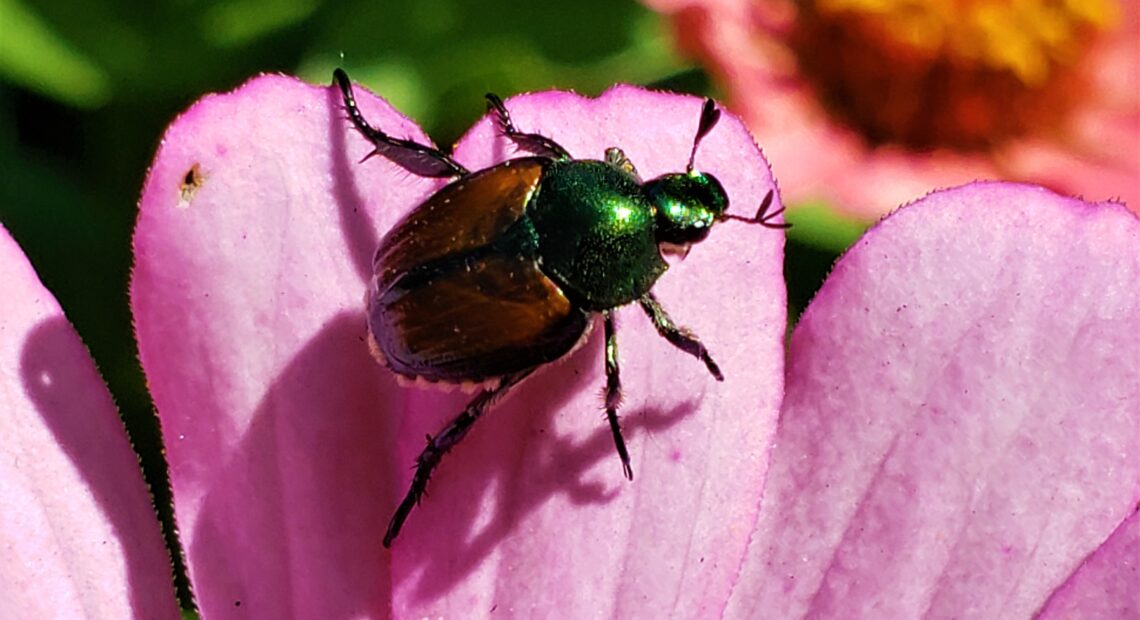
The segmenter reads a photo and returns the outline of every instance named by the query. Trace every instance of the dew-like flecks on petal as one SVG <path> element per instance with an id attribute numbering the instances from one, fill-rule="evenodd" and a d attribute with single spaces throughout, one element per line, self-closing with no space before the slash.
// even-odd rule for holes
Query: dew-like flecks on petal
<path id="1" fill-rule="evenodd" d="M 170 559 L 163 545 L 158 522 L 137 461 L 115 407 L 87 349 L 14 240 L 0 227 L 0 350 L 0 496 L 3 502 L 0 516 L 0 618 L 177 618 Z"/>
<path id="2" fill-rule="evenodd" d="M 1136 510 L 1140 485 L 1140 289 L 1140 222 L 1120 204 L 1090 204 L 1024 185 L 980 183 L 930 195 L 883 220 L 843 257 L 795 330 L 790 349 L 787 393 L 758 527 L 729 609 L 728 617 L 966 618 L 1031 617 L 1057 592 L 1079 580 L 1081 590 L 1113 591 L 1119 579 L 1102 565 L 1135 548 L 1135 526 L 1122 525 Z M 1075 617 L 1093 617 L 1098 608 L 1072 598 Z M 1131 572 L 1134 597 L 1136 564 L 1115 567 Z M 1108 539 L 1105 559 L 1095 552 Z"/>

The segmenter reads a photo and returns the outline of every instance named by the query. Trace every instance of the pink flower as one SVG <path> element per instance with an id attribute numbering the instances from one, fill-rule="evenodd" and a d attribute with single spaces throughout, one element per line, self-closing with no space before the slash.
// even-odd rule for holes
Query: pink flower
<path id="1" fill-rule="evenodd" d="M 680 45 L 701 60 L 726 88 L 731 107 L 747 121 L 771 161 L 787 203 L 793 206 L 821 201 L 863 219 L 874 219 L 931 187 L 946 187 L 985 178 L 1027 181 L 1092 200 L 1121 200 L 1137 211 L 1140 204 L 1140 25 L 1136 3 L 1099 0 L 1081 3 L 1027 2 L 914 2 L 821 0 L 794 4 L 773 0 L 650 0 L 646 3 L 672 16 Z"/>
<path id="2" fill-rule="evenodd" d="M 655 290 L 674 318 L 702 335 L 728 379 L 718 384 L 700 363 L 661 340 L 639 308 L 619 314 L 625 425 L 638 479 L 625 481 L 601 408 L 603 350 L 597 336 L 563 362 L 542 370 L 475 426 L 470 436 L 443 460 L 422 503 L 388 552 L 380 544 L 388 518 L 405 491 L 424 438 L 460 412 L 471 395 L 403 388 L 368 354 L 362 301 L 378 236 L 444 183 L 419 178 L 378 157 L 359 163 L 372 148 L 345 120 L 338 91 L 265 76 L 228 95 L 207 98 L 169 128 L 142 194 L 131 295 L 141 356 L 162 423 L 179 527 L 199 604 L 210 615 L 237 604 L 256 617 L 339 617 L 390 609 L 396 617 L 554 614 L 582 608 L 621 617 L 662 611 L 696 618 L 726 601 L 759 507 L 768 446 L 782 392 L 785 303 L 781 281 L 783 235 L 761 227 L 727 222 L 664 276 Z M 685 168 L 702 101 L 619 86 L 595 100 L 555 91 L 507 100 L 516 125 L 552 136 L 578 157 L 601 158 L 608 147 L 620 144 L 645 178 Z M 738 119 L 724 118 L 702 144 L 695 163 L 720 178 L 738 213 L 751 216 L 773 183 L 758 149 Z M 455 157 L 473 170 L 515 154 L 484 119 L 456 146 Z M 395 136 L 428 141 L 415 126 L 375 97 L 361 92 L 363 113 Z M 201 180 L 195 189 L 185 189 L 190 170 Z"/>
<path id="3" fill-rule="evenodd" d="M 1140 344 L 1135 335 L 1140 302 L 1134 282 L 1140 275 L 1140 220 L 1116 203 L 1091 204 L 1057 196 L 1040 188 L 1000 183 L 981 183 L 929 195 L 878 223 L 841 259 L 797 326 L 790 345 L 787 388 L 758 525 L 728 611 L 730 617 L 1027 618 L 1044 609 L 1044 617 L 1124 618 L 1140 612 L 1136 583 L 1140 565 L 1140 384 L 1135 380 Z"/>
<path id="4" fill-rule="evenodd" d="M 625 483 L 600 412 L 601 354 L 598 338 L 522 386 L 444 460 L 427 496 L 389 552 L 379 542 L 423 441 L 469 397 L 401 387 L 367 355 L 361 301 L 377 235 L 437 187 L 378 158 L 356 163 L 370 149 L 343 119 L 336 92 L 281 77 L 264 77 L 195 105 L 169 127 L 140 202 L 132 299 L 141 354 L 163 427 L 181 539 L 202 617 L 563 617 L 569 615 L 628 617 L 965 616 L 1006 617 L 1114 614 L 1133 609 L 1140 492 L 1140 346 L 1133 334 L 1140 312 L 1140 221 L 1117 205 L 1084 203 L 1024 185 L 980 184 L 929 196 L 880 223 L 840 263 L 792 336 L 784 397 L 781 236 L 761 227 L 725 223 L 663 277 L 657 291 L 674 316 L 701 335 L 725 370 L 724 384 L 658 338 L 639 311 L 621 313 L 625 418 L 638 479 Z M 25 493 L 38 521 L 0 516 L 0 539 L 24 544 L 20 562 L 0 563 L 0 592 L 19 592 L 61 548 L 102 554 L 98 565 L 70 562 L 45 577 L 49 595 L 69 582 L 98 585 L 86 598 L 0 609 L 104 617 L 172 615 L 169 571 L 131 452 L 114 415 L 91 416 L 80 442 L 55 429 L 39 359 L 61 359 L 86 371 L 50 375 L 49 384 L 70 402 L 108 401 L 87 356 L 11 240 L 0 237 L 0 277 L 15 303 L 0 308 L 0 419 L 6 428 L 52 429 L 38 438 L 5 430 L 0 486 L 11 489 L 32 462 L 82 463 L 83 478 L 68 484 L 68 468 L 31 480 Z M 593 157 L 619 143 L 646 177 L 684 166 L 700 101 L 617 86 L 595 101 L 553 91 L 507 100 L 519 126 L 554 136 L 578 156 Z M 749 135 L 727 116 L 703 144 L 696 166 L 721 178 L 737 212 L 750 213 L 773 182 Z M 475 169 L 511 155 L 483 120 L 456 147 L 456 158 Z M 424 140 L 421 132 L 375 97 L 357 91 L 368 118 L 393 133 Z M 64 337 L 44 339 L 45 326 L 62 326 Z"/>

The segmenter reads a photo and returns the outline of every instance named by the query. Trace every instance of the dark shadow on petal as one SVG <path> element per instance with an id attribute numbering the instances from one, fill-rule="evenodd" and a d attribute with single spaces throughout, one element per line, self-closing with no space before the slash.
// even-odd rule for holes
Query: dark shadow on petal
<path id="1" fill-rule="evenodd" d="M 363 207 L 364 201 L 357 188 L 351 166 L 364 165 L 352 161 L 346 145 L 346 136 L 350 132 L 355 133 L 352 123 L 347 119 L 339 89 L 329 87 L 327 91 L 329 102 L 329 138 L 332 156 L 333 199 L 341 220 L 341 228 L 355 271 L 362 281 L 369 281 L 372 276 L 372 259 L 379 242 L 376 232 L 376 223 L 372 221 Z M 382 188 L 363 188 L 367 191 L 382 191 Z"/>
<path id="2" fill-rule="evenodd" d="M 205 496 L 189 554 L 193 576 L 209 575 L 211 590 L 199 587 L 200 607 L 205 615 L 239 605 L 248 617 L 319 617 L 331 619 L 366 617 L 388 608 L 391 592 L 390 562 L 379 540 L 396 496 L 392 440 L 402 389 L 371 357 L 364 339 L 364 318 L 358 313 L 337 315 L 305 346 L 270 386 L 233 458 L 220 470 Z"/>
<path id="3" fill-rule="evenodd" d="M 526 515 L 560 494 L 575 504 L 608 503 L 627 487 L 600 407 L 579 413 L 597 419 L 599 429 L 582 442 L 550 433 L 553 413 L 579 391 L 601 389 L 586 381 L 584 370 L 601 363 L 601 337 L 522 384 L 506 401 L 491 409 L 466 438 L 443 459 L 422 504 L 413 511 L 392 552 L 382 548 L 381 537 L 411 475 L 411 459 L 398 456 L 398 440 L 417 442 L 460 412 L 472 395 L 403 387 L 368 354 L 362 314 L 344 314 L 329 322 L 290 363 L 271 385 L 235 455 L 217 475 L 213 489 L 206 494 L 191 553 L 194 574 L 210 574 L 215 600 L 200 602 L 204 613 L 241 603 L 242 610 L 256 616 L 271 611 L 338 619 L 375 615 L 389 609 L 393 584 L 418 574 L 415 597 L 433 598 L 464 579 Z M 627 437 L 670 426 L 696 409 L 694 403 L 683 403 L 671 411 L 633 410 L 624 414 Z M 612 476 L 588 480 L 584 475 L 600 460 L 613 460 Z M 298 591 L 292 600 L 320 604 L 319 610 L 287 607 L 280 595 Z M 481 510 L 489 486 L 497 489 L 490 516 Z M 247 592 L 245 584 L 272 583 L 257 592 Z"/>
<path id="4" fill-rule="evenodd" d="M 136 501 L 129 489 L 132 485 L 143 483 L 141 469 L 136 480 L 122 480 L 119 469 L 106 467 L 108 458 L 113 458 L 116 450 L 130 450 L 125 429 L 117 419 L 118 430 L 93 415 L 91 404 L 75 387 L 90 381 L 95 370 L 87 349 L 65 318 L 53 317 L 38 324 L 31 332 L 21 353 L 20 374 L 26 393 L 60 446 L 82 474 L 87 487 L 123 545 L 131 606 L 138 617 L 161 617 L 174 609 L 150 609 L 147 603 L 158 600 L 153 591 L 164 583 L 170 590 L 171 602 L 174 596 L 173 571 L 168 555 L 165 562 L 166 574 L 156 576 L 156 557 L 146 558 L 142 547 L 131 543 L 140 531 L 150 527 L 156 528 L 153 542 L 157 545 L 164 544 L 158 529 L 158 515 L 152 510 L 141 514 L 148 522 L 140 524 Z M 87 359 L 93 367 L 85 368 L 75 363 L 76 359 Z"/>
<path id="5" fill-rule="evenodd" d="M 421 505 L 413 511 L 404 530 L 393 545 L 399 555 L 395 576 L 397 580 L 419 575 L 413 596 L 427 602 L 445 593 L 484 561 L 497 545 L 512 533 L 517 523 L 555 497 L 563 495 L 574 505 L 602 504 L 611 501 L 628 488 L 599 399 L 596 407 L 563 415 L 583 415 L 597 421 L 597 430 L 581 441 L 552 432 L 552 415 L 581 390 L 598 392 L 603 386 L 586 381 L 590 368 L 602 365 L 602 339 L 599 333 L 568 359 L 545 369 L 523 383 L 511 397 L 480 420 L 470 435 L 443 460 Z M 628 441 L 642 433 L 668 428 L 695 411 L 698 403 L 689 400 L 666 412 L 650 409 L 622 411 L 623 431 Z M 612 461 L 611 475 L 586 477 L 599 461 Z M 482 512 L 488 486 L 495 489 L 494 508 L 488 519 Z M 458 413 L 467 397 L 457 401 L 451 416 Z M 437 429 L 418 426 L 433 435 Z"/>
<path id="6" fill-rule="evenodd" d="M 565 495 L 573 505 L 603 504 L 614 500 L 632 484 L 624 478 L 608 425 L 604 419 L 599 418 L 598 430 L 583 441 L 552 435 L 538 437 L 543 455 L 537 462 L 524 464 L 512 478 L 510 458 L 498 463 L 478 463 L 476 472 L 467 471 L 464 476 L 477 475 L 499 479 L 497 506 L 491 520 L 474 531 L 474 514 L 457 521 L 454 517 L 455 500 L 448 501 L 447 510 L 437 511 L 445 514 L 452 527 L 444 529 L 446 538 L 430 546 L 417 545 L 416 541 L 407 540 L 402 543 L 414 547 L 415 564 L 422 564 L 424 569 L 413 593 L 418 600 L 429 601 L 444 594 L 484 561 L 485 557 L 514 530 L 515 524 L 556 496 Z M 697 402 L 687 400 L 668 411 L 649 409 L 627 412 L 623 417 L 623 432 L 628 442 L 641 433 L 667 429 L 696 411 Z M 586 475 L 598 461 L 612 461 L 611 475 L 587 479 Z M 467 493 L 465 489 L 445 488 L 437 491 L 451 495 Z M 510 412 L 504 417 L 513 418 L 530 412 Z M 453 480 L 440 486 L 453 487 L 462 484 Z M 559 532 L 550 531 L 540 535 L 555 537 Z M 595 411 L 583 411 L 582 415 L 594 415 Z M 429 523 L 432 519 L 425 516 L 422 520 Z M 401 574 L 416 573 L 402 569 Z M 515 420 L 509 419 L 503 424 L 512 424 Z"/>

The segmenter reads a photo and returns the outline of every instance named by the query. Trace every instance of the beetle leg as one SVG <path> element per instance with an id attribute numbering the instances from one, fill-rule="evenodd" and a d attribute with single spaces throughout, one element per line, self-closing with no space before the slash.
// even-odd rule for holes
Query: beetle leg
<path id="1" fill-rule="evenodd" d="M 397 508 L 390 521 L 383 542 L 384 547 L 389 547 L 400 531 L 412 508 L 416 506 L 424 494 L 431 474 L 446 453 L 463 439 L 477 419 L 492 405 L 500 399 L 513 387 L 533 371 L 527 370 L 504 378 L 497 387 L 486 389 L 473 398 L 461 413 L 449 422 L 436 436 L 428 438 L 428 444 L 416 459 L 415 473 L 406 496 Z"/>
<path id="2" fill-rule="evenodd" d="M 610 164 L 628 173 L 640 182 L 640 177 L 633 163 L 625 154 L 623 150 L 617 147 L 611 147 L 605 150 L 605 161 Z"/>
<path id="3" fill-rule="evenodd" d="M 659 334 L 679 349 L 703 361 L 711 374 L 719 381 L 723 381 L 724 377 L 718 366 L 713 360 L 706 348 L 695 335 L 685 328 L 676 326 L 653 294 L 649 292 L 642 296 L 638 301 L 653 323 Z"/>
<path id="4" fill-rule="evenodd" d="M 632 480 L 633 474 L 630 462 L 630 457 L 621 430 L 617 412 L 622 398 L 620 381 L 617 342 L 614 318 L 612 312 L 605 312 L 604 317 L 605 351 L 605 369 L 607 382 L 605 393 L 605 405 L 607 418 L 610 425 L 616 449 L 621 460 L 624 474 L 627 479 Z"/>
<path id="5" fill-rule="evenodd" d="M 566 149 L 551 139 L 538 134 L 521 132 L 515 127 L 505 106 L 501 99 L 493 93 L 486 93 L 488 111 L 494 114 L 497 126 L 502 134 L 513 141 L 517 146 L 538 155 L 561 160 L 573 159 Z"/>
<path id="6" fill-rule="evenodd" d="M 442 178 L 468 175 L 469 171 L 440 150 L 409 140 L 396 138 L 370 125 L 363 116 L 358 107 L 354 97 L 351 83 L 346 73 L 338 67 L 334 72 L 334 79 L 342 94 L 345 109 L 357 130 L 374 145 L 374 149 L 365 159 L 375 155 L 381 155 L 412 173 L 419 176 L 435 178 Z"/>

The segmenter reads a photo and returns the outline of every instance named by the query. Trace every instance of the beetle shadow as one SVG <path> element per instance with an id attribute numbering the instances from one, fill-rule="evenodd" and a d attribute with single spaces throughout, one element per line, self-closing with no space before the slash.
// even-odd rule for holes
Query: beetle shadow
<path id="1" fill-rule="evenodd" d="M 605 417 L 598 414 L 598 429 L 581 441 L 552 432 L 554 414 L 583 389 L 593 389 L 584 370 L 602 362 L 601 338 L 595 338 L 564 361 L 528 379 L 505 401 L 490 409 L 468 437 L 443 459 L 424 502 L 413 510 L 404 532 L 393 542 L 404 549 L 391 555 L 380 542 L 392 512 L 406 490 L 410 461 L 396 447 L 399 438 L 437 432 L 442 422 L 458 414 L 472 395 L 403 387 L 369 355 L 361 313 L 343 313 L 327 323 L 277 376 L 258 405 L 249 426 L 227 462 L 208 481 L 188 553 L 197 575 L 210 575 L 211 591 L 199 590 L 201 608 L 210 612 L 241 605 L 242 612 L 260 616 L 301 600 L 319 601 L 319 616 L 336 620 L 370 614 L 391 604 L 394 583 L 417 577 L 412 596 L 423 599 L 438 596 L 466 577 L 531 513 L 561 494 L 573 505 L 605 504 L 618 496 L 624 484 Z M 627 438 L 669 427 L 695 410 L 695 402 L 685 402 L 668 411 L 641 408 L 623 416 Z M 586 478 L 597 461 L 613 459 L 612 477 Z"/>
<path id="2" fill-rule="evenodd" d="M 392 450 L 385 449 L 396 431 L 402 390 L 368 353 L 363 315 L 345 312 L 334 317 L 281 370 L 256 407 L 250 423 L 225 465 L 209 468 L 211 479 L 203 480 L 204 494 L 188 552 L 196 575 L 209 575 L 211 590 L 198 589 L 199 607 L 206 613 L 239 607 L 252 618 L 311 613 L 330 619 L 366 616 L 386 607 L 391 594 L 390 566 L 378 541 L 397 490 L 391 471 L 398 466 Z M 319 610 L 291 606 L 304 604 L 320 604 Z"/>
<path id="3" fill-rule="evenodd" d="M 155 601 L 154 589 L 164 583 L 173 591 L 172 572 L 162 575 L 153 574 L 157 557 L 146 557 L 147 544 L 132 543 L 141 527 L 157 527 L 158 517 L 150 504 L 149 524 L 139 522 L 136 499 L 129 490 L 132 484 L 143 481 L 140 469 L 137 481 L 120 478 L 121 469 L 107 466 L 107 461 L 121 450 L 131 450 L 125 431 L 117 417 L 118 428 L 108 427 L 93 414 L 90 403 L 75 392 L 75 387 L 92 379 L 88 374 L 96 372 L 93 363 L 90 369 L 77 366 L 73 361 L 80 355 L 89 358 L 85 347 L 66 319 L 57 316 L 40 322 L 32 330 L 21 351 L 20 364 L 21 381 L 27 396 L 63 451 L 73 464 L 122 546 L 127 584 L 132 609 L 142 617 L 166 612 L 149 608 L 148 601 Z M 141 542 L 162 542 L 157 528 L 154 540 Z M 170 569 L 169 558 L 164 549 L 166 568 Z"/>
<path id="4" fill-rule="evenodd" d="M 376 225 L 364 208 L 365 200 L 357 188 L 351 169 L 359 163 L 350 161 L 347 149 L 346 135 L 354 131 L 345 111 L 339 90 L 335 88 L 327 88 L 329 119 L 329 140 L 332 157 L 331 174 L 333 182 L 333 200 L 337 206 L 342 232 L 355 271 L 362 281 L 368 281 L 372 276 L 372 259 L 379 242 Z"/>
<path id="5" fill-rule="evenodd" d="M 497 481 L 493 513 L 482 519 L 477 512 L 479 497 L 457 480 L 441 480 L 436 490 L 441 504 L 439 508 L 429 507 L 430 497 L 410 519 L 419 518 L 430 537 L 395 541 L 394 545 L 407 545 L 413 549 L 405 559 L 412 565 L 399 567 L 399 576 L 420 575 L 412 593 L 415 599 L 429 601 L 448 591 L 479 565 L 528 515 L 559 495 L 575 506 L 607 503 L 617 498 L 629 484 L 623 477 L 610 430 L 603 416 L 598 416 L 598 429 L 582 440 L 546 432 L 542 427 L 534 429 L 531 435 L 542 435 L 537 447 L 538 457 L 523 465 L 507 459 L 464 463 L 466 469 L 476 467 L 469 477 L 484 485 Z M 698 402 L 691 400 L 680 403 L 667 411 L 650 407 L 623 413 L 623 433 L 628 441 L 643 433 L 651 433 L 669 428 L 695 412 Z M 537 413 L 524 408 L 515 408 L 498 423 L 510 428 L 526 423 L 525 417 Z M 588 477 L 598 462 L 613 460 L 612 476 Z M 536 386 L 536 391 L 548 394 L 547 386 Z M 549 421 L 549 414 L 543 414 L 538 420 Z"/>
<path id="6" fill-rule="evenodd" d="M 614 500 L 628 487 L 604 412 L 602 390 L 605 384 L 592 372 L 602 365 L 604 340 L 598 332 L 567 358 L 544 368 L 522 383 L 507 399 L 490 409 L 465 439 L 443 458 L 431 481 L 428 494 L 411 513 L 403 531 L 392 544 L 395 550 L 393 576 L 397 583 L 414 578 L 410 591 L 415 600 L 430 601 L 452 588 L 483 562 L 529 515 L 560 495 L 572 506 L 604 504 Z M 682 402 L 667 410 L 651 407 L 622 411 L 622 428 L 626 441 L 669 428 L 697 411 L 698 398 Z M 593 407 L 582 411 L 565 411 L 561 415 L 584 415 L 596 419 L 596 429 L 581 438 L 553 430 L 557 425 L 552 417 L 584 389 L 598 394 Z M 446 419 L 458 414 L 470 396 L 465 395 L 453 402 Z M 435 434 L 439 429 L 429 423 L 412 422 L 424 432 Z M 611 464 L 611 468 L 594 471 L 599 462 Z"/>

